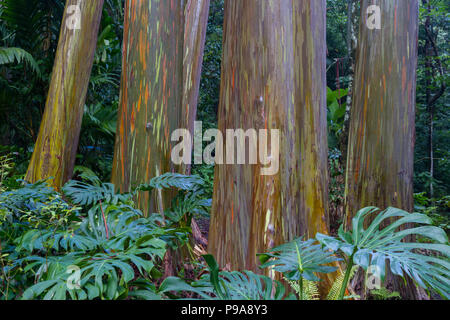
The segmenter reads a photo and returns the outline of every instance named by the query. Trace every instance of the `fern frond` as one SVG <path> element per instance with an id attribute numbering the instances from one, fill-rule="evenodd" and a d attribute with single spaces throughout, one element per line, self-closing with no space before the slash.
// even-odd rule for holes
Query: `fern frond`
<path id="1" fill-rule="evenodd" d="M 94 185 L 100 185 L 101 183 L 101 181 L 93 171 L 89 168 L 82 166 L 75 166 L 73 172 L 74 170 L 74 174 L 78 174 L 84 181 L 92 183 Z"/>
<path id="2" fill-rule="evenodd" d="M 3 12 L 0 20 L 5 23 L 8 29 L 13 31 L 13 36 L 15 40 L 16 46 L 23 48 L 30 52 L 38 54 L 42 52 L 44 42 L 51 36 L 58 37 L 66 0 L 2 0 L 0 1 Z"/>
<path id="3" fill-rule="evenodd" d="M 119 203 L 127 203 L 131 201 L 132 195 L 130 194 L 116 194 L 114 184 L 106 183 L 99 185 L 90 185 L 90 184 L 78 181 L 69 181 L 62 189 L 65 195 L 71 198 L 71 199 L 75 204 L 89 206 L 94 205 L 101 201 L 105 203 L 110 203 L 115 205 Z"/>
<path id="4" fill-rule="evenodd" d="M 282 300 L 285 295 L 285 289 L 282 283 L 265 276 L 256 274 L 250 271 L 238 272 L 237 271 L 231 272 L 219 271 L 219 267 L 215 259 L 212 255 L 204 255 L 203 257 L 208 265 L 210 274 L 208 278 L 210 283 L 214 289 L 214 292 L 218 299 L 223 300 Z M 201 284 L 203 280 L 197 282 L 197 284 Z"/>
<path id="5" fill-rule="evenodd" d="M 301 295 L 300 292 L 300 286 L 298 282 L 288 280 L 288 279 L 284 278 L 295 292 L 296 292 L 298 296 L 302 296 L 304 297 L 304 300 L 320 300 L 320 295 L 318 286 L 316 282 L 303 279 L 303 294 Z"/>
<path id="6" fill-rule="evenodd" d="M 25 61 L 40 78 L 41 72 L 39 67 L 37 63 L 31 54 L 24 50 L 20 48 L 11 47 L 11 48 L 0 47 L 0 65 L 10 64 L 16 62 L 20 64 Z"/>
<path id="7" fill-rule="evenodd" d="M 327 300 L 338 300 L 339 298 L 340 291 L 344 282 L 345 277 L 345 273 L 341 272 L 340 273 L 338 277 L 337 277 L 332 286 L 327 297 Z M 351 271 L 350 276 L 350 280 L 354 277 L 359 267 L 358 266 L 354 266 Z"/>
<path id="8" fill-rule="evenodd" d="M 190 176 L 174 173 L 166 173 L 162 175 L 154 178 L 147 184 L 143 184 L 138 187 L 135 191 L 150 191 L 154 189 L 162 189 L 175 188 L 186 191 L 191 191 L 195 189 L 204 184 L 203 179 L 196 175 Z"/>
<path id="9" fill-rule="evenodd" d="M 401 295 L 397 292 L 392 292 L 383 287 L 384 288 L 382 288 L 378 290 L 373 290 L 371 291 L 371 295 L 377 300 L 397 300 L 401 299 Z"/>
<path id="10" fill-rule="evenodd" d="M 90 79 L 90 86 L 91 84 L 93 90 L 97 89 L 95 88 L 104 84 L 108 84 L 113 86 L 117 88 L 120 84 L 120 75 L 115 72 L 108 72 L 104 72 L 99 74 L 93 75 Z"/>

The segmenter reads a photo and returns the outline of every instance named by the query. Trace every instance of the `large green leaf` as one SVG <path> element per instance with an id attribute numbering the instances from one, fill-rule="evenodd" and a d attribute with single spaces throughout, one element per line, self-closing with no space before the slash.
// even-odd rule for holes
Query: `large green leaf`
<path id="1" fill-rule="evenodd" d="M 285 296 L 285 289 L 283 284 L 266 276 L 256 274 L 250 271 L 238 272 L 220 272 L 217 263 L 212 255 L 205 255 L 204 257 L 209 267 L 210 272 L 209 281 L 217 298 L 221 300 L 282 300 Z M 195 284 L 200 285 L 207 286 L 205 281 L 200 281 Z"/>
<path id="2" fill-rule="evenodd" d="M 84 182 L 76 181 L 69 181 L 63 188 L 64 194 L 71 198 L 71 199 L 75 204 L 84 205 L 88 206 L 97 204 L 101 201 L 104 203 L 110 203 L 116 205 L 119 203 L 126 203 L 130 201 L 133 195 L 129 194 L 116 194 L 114 184 L 106 183 L 98 185 L 92 185 Z"/>
<path id="3" fill-rule="evenodd" d="M 359 211 L 352 220 L 352 230 L 347 232 L 341 227 L 339 231 L 339 239 L 325 235 L 317 234 L 317 239 L 331 250 L 336 251 L 340 250 L 348 256 L 353 257 L 354 263 L 366 270 L 371 266 L 376 266 L 383 281 L 384 279 L 388 260 L 392 273 L 404 277 L 409 275 L 417 284 L 426 289 L 431 289 L 436 291 L 446 298 L 450 298 L 450 248 L 445 231 L 440 228 L 431 226 L 432 222 L 430 218 L 423 214 L 411 213 L 395 208 L 389 208 L 383 211 L 377 208 L 369 207 Z M 411 242 L 404 242 L 412 235 L 428 238 L 433 243 Z M 374 214 L 378 214 L 367 228 L 363 228 L 366 220 Z M 384 226 L 392 218 L 394 222 Z"/>
<path id="4" fill-rule="evenodd" d="M 305 241 L 300 238 L 275 248 L 269 253 L 261 254 L 259 255 L 265 263 L 260 267 L 264 268 L 271 267 L 276 271 L 283 273 L 288 280 L 298 281 L 302 278 L 311 281 L 321 281 L 314 273 L 330 273 L 336 271 L 338 268 L 328 265 L 339 260 L 330 251 L 323 248 L 321 244 L 312 239 Z"/>

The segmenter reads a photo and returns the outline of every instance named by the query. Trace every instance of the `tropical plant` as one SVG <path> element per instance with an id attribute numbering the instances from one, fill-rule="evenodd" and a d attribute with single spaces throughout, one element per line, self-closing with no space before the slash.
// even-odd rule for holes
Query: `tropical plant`
<path id="1" fill-rule="evenodd" d="M 132 194 L 120 194 L 116 193 L 114 184 L 108 183 L 102 183 L 94 185 L 90 183 L 72 180 L 65 184 L 62 190 L 65 195 L 69 197 L 76 204 L 86 206 L 91 206 L 97 204 L 101 201 L 106 203 L 117 204 L 120 202 L 125 203 L 129 203 L 132 199 Z"/>
<path id="2" fill-rule="evenodd" d="M 426 192 L 414 194 L 415 206 L 415 211 L 425 214 L 430 217 L 433 221 L 433 225 L 442 228 L 448 232 L 450 225 L 450 197 L 446 196 L 440 199 L 431 199 L 426 196 Z"/>
<path id="3" fill-rule="evenodd" d="M 270 253 L 260 254 L 259 256 L 262 263 L 261 268 L 271 268 L 276 271 L 283 273 L 286 278 L 291 281 L 298 281 L 299 286 L 300 300 L 304 299 L 303 295 L 304 289 L 304 280 L 311 281 L 321 281 L 316 275 L 318 273 L 329 273 L 337 271 L 337 267 L 328 265 L 339 260 L 332 252 L 323 248 L 316 240 L 312 239 L 304 241 L 300 238 L 288 243 L 274 248 Z"/>
<path id="4" fill-rule="evenodd" d="M 97 179 L 89 178 L 95 185 L 82 182 L 71 181 L 63 189 L 70 203 L 63 200 L 60 194 L 47 186 L 45 181 L 34 184 L 25 184 L 21 189 L 0 193 L 0 237 L 6 246 L 2 253 L 2 279 L 9 283 L 21 275 L 24 284 L 15 288 L 15 296 L 20 295 L 21 288 L 25 289 L 22 299 L 124 299 L 130 297 L 138 298 L 143 295 L 163 298 L 170 295 L 169 291 L 176 291 L 175 285 L 182 280 L 167 279 L 157 288 L 150 292 L 141 286 L 157 281 L 162 275 L 159 269 L 168 247 L 176 248 L 187 242 L 190 229 L 172 222 L 157 214 L 145 218 L 141 211 L 134 208 L 133 196 L 138 192 L 155 188 L 179 188 L 185 190 L 195 189 L 195 184 L 202 184 L 202 180 L 197 177 L 189 177 L 173 174 L 168 174 L 156 178 L 138 188 L 132 193 L 120 195 L 115 193 L 113 185 L 100 183 Z M 3 298 L 11 298 L 11 294 L 5 294 L 2 289 Z M 183 291 L 189 291 L 190 286 L 186 284 Z M 191 289 L 198 294 L 197 289 Z"/>
<path id="5" fill-rule="evenodd" d="M 203 289 L 209 287 L 205 284 L 205 280 L 209 278 L 210 284 L 217 299 L 222 300 L 282 300 L 285 296 L 285 289 L 282 283 L 274 280 L 266 276 L 258 275 L 250 271 L 240 272 L 235 271 L 233 272 L 220 271 L 217 263 L 212 255 L 203 255 L 209 269 L 209 275 L 201 281 L 195 283 L 196 286 L 202 285 Z"/>
<path id="6" fill-rule="evenodd" d="M 10 48 L 0 47 L 0 65 L 3 65 L 17 62 L 18 63 L 26 62 L 37 75 L 41 77 L 41 72 L 39 67 L 37 63 L 31 54 L 24 50 L 20 48 Z"/>
<path id="7" fill-rule="evenodd" d="M 382 281 L 385 277 L 387 261 L 389 261 L 390 270 L 394 274 L 405 278 L 410 277 L 420 286 L 426 289 L 434 290 L 448 299 L 450 295 L 450 264 L 448 259 L 450 255 L 450 249 L 445 231 L 440 228 L 431 226 L 432 220 L 424 214 L 415 213 L 411 214 L 402 210 L 394 208 L 389 208 L 383 211 L 374 207 L 369 207 L 359 211 L 352 220 L 352 231 L 344 231 L 343 225 L 339 230 L 339 238 L 321 234 L 317 234 L 316 238 L 329 249 L 335 252 L 342 252 L 347 258 L 346 262 L 347 268 L 343 285 L 338 298 L 343 300 L 353 266 L 358 265 L 367 271 L 370 266 L 376 266 Z M 436 243 L 401 242 L 414 234 L 428 238 Z M 379 213 L 365 230 L 364 223 L 373 213 Z M 440 256 L 422 254 L 423 250 L 432 251 Z M 390 219 L 398 219 L 388 225 L 384 226 Z M 410 227 L 411 224 L 420 224 L 420 227 Z"/>
<path id="8" fill-rule="evenodd" d="M 333 284 L 327 296 L 327 300 L 339 300 L 341 291 L 341 288 L 346 285 L 345 284 L 346 273 L 345 273 L 340 270 L 338 276 L 333 283 Z M 355 265 L 351 270 L 348 278 L 349 282 L 355 275 L 359 268 Z M 344 297 L 344 299 L 357 298 L 354 296 L 347 296 L 349 297 Z"/>
<path id="9" fill-rule="evenodd" d="M 3 63 L 0 67 L 0 134 L 3 144 L 19 146 L 28 151 L 36 139 L 35 133 L 38 131 L 43 109 L 47 95 L 49 78 L 52 72 L 54 53 L 64 7 L 64 0 L 0 0 L 0 47 Z M 20 64 L 12 64 L 20 60 Z"/>
<path id="10" fill-rule="evenodd" d="M 398 300 L 402 298 L 398 292 L 392 292 L 388 290 L 385 288 L 380 288 L 382 289 L 372 290 L 371 292 L 372 298 L 373 296 L 375 300 Z"/>
<path id="11" fill-rule="evenodd" d="M 4 181 L 10 173 L 14 165 L 14 164 L 12 160 L 14 160 L 8 155 L 4 156 L 0 156 L 0 193 L 5 191 L 3 184 Z"/>
<path id="12" fill-rule="evenodd" d="M 317 284 L 317 282 L 305 280 L 306 279 L 302 279 L 303 284 L 301 285 L 300 286 L 300 282 L 291 281 L 285 278 L 285 279 L 293 290 L 295 291 L 298 297 L 303 297 L 303 300 L 320 300 L 320 293 L 319 288 Z"/>
<path id="13" fill-rule="evenodd" d="M 342 103 L 343 99 L 348 95 L 348 90 L 346 89 L 333 90 L 327 87 L 327 105 L 328 111 L 327 115 L 329 135 L 328 134 L 330 148 L 338 148 L 338 139 L 342 131 L 344 124 L 344 119 L 346 112 L 346 105 Z"/>
<path id="14" fill-rule="evenodd" d="M 157 259 L 161 260 L 165 253 L 166 243 L 155 235 L 150 233 L 121 248 L 117 248 L 117 239 L 112 239 L 112 244 L 117 250 L 110 249 L 106 246 L 102 246 L 102 250 L 96 250 L 92 253 L 84 251 L 68 253 L 62 256 L 43 257 L 39 256 L 31 256 L 18 261 L 25 264 L 27 270 L 35 270 L 37 284 L 30 287 L 23 293 L 23 299 L 34 299 L 42 296 L 44 300 L 52 299 L 64 300 L 68 297 L 79 300 L 100 298 L 105 299 L 121 299 L 126 298 L 129 290 L 129 283 L 139 276 L 143 278 L 150 277 L 157 278 L 162 275 L 155 267 Z M 79 270 L 79 281 L 76 289 L 67 285 L 71 275 L 67 270 Z M 126 229 L 127 234 L 132 234 L 131 230 Z"/>
<path id="15" fill-rule="evenodd" d="M 108 183 L 102 183 L 97 179 L 95 184 L 78 181 L 69 181 L 63 188 L 63 192 L 72 199 L 74 203 L 81 205 L 93 205 L 97 203 L 101 200 L 108 203 L 116 204 L 119 202 L 128 203 L 139 192 L 149 192 L 158 189 L 169 189 L 173 188 L 183 191 L 194 191 L 204 184 L 204 181 L 198 176 L 187 176 L 175 173 L 167 173 L 154 178 L 148 183 L 142 184 L 134 188 L 132 192 L 123 194 L 116 193 L 114 184 Z"/>
<path id="16" fill-rule="evenodd" d="M 386 261 L 389 260 L 392 272 L 402 277 L 412 277 L 421 287 L 436 291 L 448 299 L 449 285 L 449 253 L 448 238 L 443 230 L 429 225 L 432 221 L 424 215 L 415 213 L 411 214 L 399 209 L 391 208 L 384 211 L 371 207 L 360 210 L 353 220 L 353 231 L 345 232 L 340 228 L 339 239 L 327 235 L 317 234 L 317 240 L 322 244 L 317 244 L 316 240 L 302 241 L 301 238 L 273 249 L 270 253 L 260 254 L 261 268 L 270 268 L 274 271 L 280 272 L 299 296 L 300 300 L 316 300 L 319 295 L 317 282 L 320 281 L 319 274 L 336 271 L 337 268 L 327 265 L 338 261 L 337 254 L 342 253 L 346 256 L 347 269 L 338 276 L 327 296 L 327 300 L 339 300 L 358 297 L 354 296 L 344 297 L 349 282 L 361 266 L 366 271 L 371 264 L 377 266 L 380 271 L 381 280 L 384 280 Z M 260 300 L 268 297 L 282 299 L 284 294 L 271 287 L 278 284 L 271 279 L 248 272 L 220 272 L 217 263 L 211 255 L 204 256 L 209 268 L 209 280 L 214 296 L 219 299 L 251 299 Z M 438 243 L 401 242 L 404 238 L 411 235 L 419 235 L 427 237 Z M 364 220 L 372 213 L 379 213 L 372 224 L 364 230 Z M 412 223 L 424 224 L 429 226 L 416 227 L 395 231 L 404 225 Z M 191 286 L 200 286 L 204 293 L 208 281 L 204 279 L 195 283 Z M 380 225 L 390 218 L 400 218 L 381 230 Z M 443 256 L 437 256 L 422 254 L 416 250 L 434 251 Z M 275 290 L 280 295 L 272 296 L 266 294 Z M 398 293 L 393 293 L 386 298 L 396 298 Z M 374 291 L 374 295 L 384 292 Z"/>
<path id="17" fill-rule="evenodd" d="M 320 300 L 320 293 L 319 289 L 318 282 L 303 279 L 303 288 L 302 292 L 300 287 L 299 282 L 290 281 L 286 279 L 290 285 L 299 296 L 303 296 L 304 300 Z M 326 300 L 338 300 L 341 287 L 343 286 L 345 275 L 346 274 L 339 270 L 339 275 L 334 281 L 332 285 L 330 290 L 327 295 Z M 354 266 L 350 275 L 350 279 L 352 279 L 359 267 Z M 352 296 L 348 296 L 350 297 L 345 297 L 345 299 L 356 298 Z"/>

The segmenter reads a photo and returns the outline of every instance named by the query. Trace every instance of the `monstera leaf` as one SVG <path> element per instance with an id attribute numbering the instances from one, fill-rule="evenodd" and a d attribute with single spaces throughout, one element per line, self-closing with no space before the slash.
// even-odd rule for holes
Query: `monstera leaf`
<path id="1" fill-rule="evenodd" d="M 266 276 L 258 275 L 250 271 L 240 272 L 219 272 L 219 268 L 216 261 L 212 255 L 205 255 L 204 258 L 208 265 L 210 273 L 209 280 L 217 299 L 224 300 L 282 300 L 285 295 L 285 288 L 281 282 L 272 280 L 272 279 Z M 201 284 L 206 287 L 205 283 L 198 282 L 197 285 Z"/>
<path id="2" fill-rule="evenodd" d="M 425 215 L 416 213 L 409 213 L 393 207 L 383 211 L 377 208 L 369 207 L 358 212 L 352 221 L 352 231 L 345 232 L 342 226 L 339 231 L 339 239 L 321 234 L 317 234 L 317 239 L 333 251 L 341 251 L 350 258 L 349 265 L 355 264 L 366 270 L 371 266 L 376 266 L 383 281 L 385 277 L 386 263 L 388 261 L 392 273 L 403 277 L 409 276 L 419 285 L 426 289 L 433 289 L 446 298 L 450 298 L 450 248 L 445 231 L 440 228 L 431 226 L 432 222 L 430 218 Z M 429 238 L 434 243 L 406 242 L 402 241 L 413 235 Z M 363 223 L 373 213 L 379 213 L 366 230 Z M 393 223 L 387 224 L 390 219 L 395 219 Z M 423 254 L 428 251 L 435 254 Z M 415 224 L 420 225 L 411 227 Z"/>
<path id="3" fill-rule="evenodd" d="M 271 253 L 259 254 L 260 260 L 264 262 L 261 267 L 263 268 L 272 267 L 276 271 L 283 273 L 287 279 L 295 281 L 303 279 L 311 281 L 321 281 L 314 273 L 330 273 L 336 271 L 336 267 L 327 265 L 340 260 L 332 254 L 329 250 L 324 249 L 322 245 L 315 240 L 311 239 L 307 241 L 302 241 L 302 237 L 291 242 L 272 249 Z"/>

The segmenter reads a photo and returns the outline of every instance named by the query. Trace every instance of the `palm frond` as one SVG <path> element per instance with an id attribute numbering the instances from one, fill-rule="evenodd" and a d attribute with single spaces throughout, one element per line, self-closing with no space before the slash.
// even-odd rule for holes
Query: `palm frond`
<path id="1" fill-rule="evenodd" d="M 139 191 L 150 191 L 154 189 L 163 189 L 176 188 L 180 190 L 189 191 L 195 189 L 204 184 L 203 179 L 196 175 L 190 176 L 174 173 L 166 173 L 162 175 L 154 178 L 148 184 L 144 184 L 140 185 L 137 189 Z"/>
<path id="2" fill-rule="evenodd" d="M 43 52 L 43 42 L 52 36 L 58 37 L 65 4 L 65 0 L 2 0 L 1 3 L 3 10 L 1 20 L 5 22 L 8 28 L 13 31 L 16 45 L 29 51 L 34 53 Z"/>
<path id="3" fill-rule="evenodd" d="M 102 183 L 101 182 L 100 180 L 94 172 L 89 168 L 82 166 L 75 166 L 73 171 L 74 171 L 75 176 L 77 173 L 79 177 L 84 181 L 89 182 L 94 185 L 98 185 Z"/>
<path id="4" fill-rule="evenodd" d="M 92 90 L 96 90 L 96 88 L 104 84 L 108 84 L 113 86 L 114 87 L 118 87 L 120 83 L 120 74 L 116 72 L 108 72 L 104 71 L 104 72 L 97 74 L 92 75 L 90 79 L 90 85 L 92 86 Z"/>
<path id="5" fill-rule="evenodd" d="M 13 48 L 15 47 L 10 48 L 0 47 L 0 65 L 11 64 L 16 62 L 20 64 L 23 62 L 27 63 L 32 69 L 40 78 L 41 72 L 39 66 L 31 54 L 24 50 L 20 48 Z"/>
<path id="6" fill-rule="evenodd" d="M 65 195 L 69 197 L 75 204 L 87 206 L 95 205 L 101 201 L 105 203 L 110 203 L 115 205 L 119 203 L 125 203 L 129 202 L 132 198 L 132 194 L 118 194 L 116 193 L 114 185 L 110 183 L 105 183 L 98 185 L 92 185 L 84 182 L 76 181 L 71 180 L 62 189 Z"/>
<path id="7" fill-rule="evenodd" d="M 99 135 L 105 135 L 113 138 L 116 132 L 117 116 L 117 112 L 116 108 L 105 107 L 100 104 L 94 104 L 96 105 L 85 106 L 85 109 L 83 121 L 83 128 L 89 132 L 92 131 L 92 140 L 97 139 Z"/>

